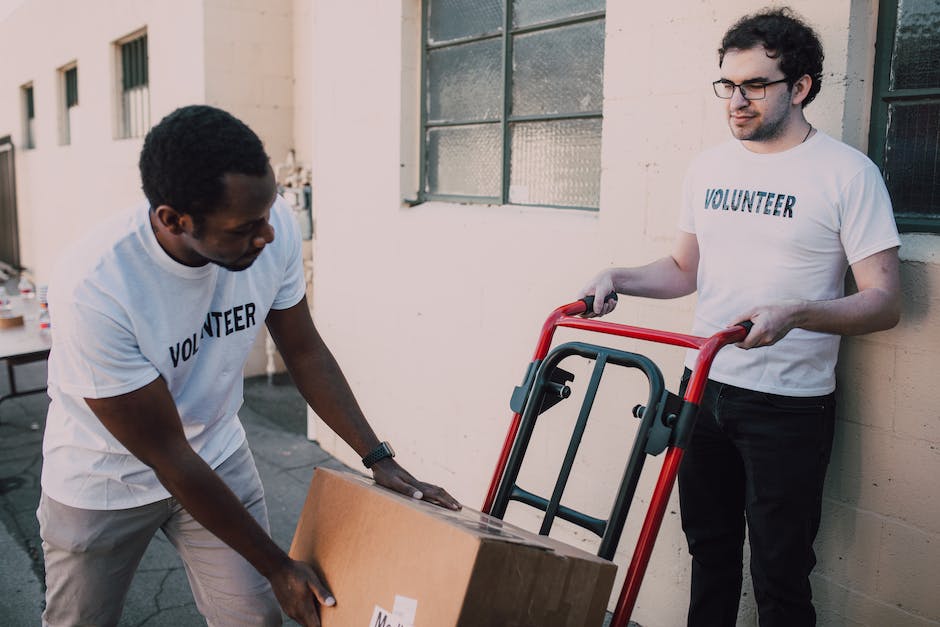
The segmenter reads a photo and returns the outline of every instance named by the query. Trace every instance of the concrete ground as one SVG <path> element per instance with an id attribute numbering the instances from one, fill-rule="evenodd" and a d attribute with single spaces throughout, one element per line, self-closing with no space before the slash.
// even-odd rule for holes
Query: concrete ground
<path id="1" fill-rule="evenodd" d="M 44 568 L 35 512 L 40 495 L 41 441 L 48 399 L 44 393 L 5 400 L 0 406 L 0 569 L 0 626 L 37 625 L 44 605 Z M 318 466 L 341 468 L 345 467 L 305 437 L 306 414 L 304 402 L 286 376 L 280 375 L 270 385 L 264 376 L 246 380 L 244 406 L 240 413 L 265 488 L 273 538 L 285 549 L 289 546 L 314 468 Z M 197 611 L 179 558 L 165 538 L 158 533 L 147 550 L 130 589 L 121 622 L 121 626 L 180 627 L 206 624 Z M 45 378 L 44 363 L 17 368 L 18 385 L 22 390 L 32 385 L 41 385 Z M 0 395 L 6 392 L 5 378 L 0 384 Z"/>

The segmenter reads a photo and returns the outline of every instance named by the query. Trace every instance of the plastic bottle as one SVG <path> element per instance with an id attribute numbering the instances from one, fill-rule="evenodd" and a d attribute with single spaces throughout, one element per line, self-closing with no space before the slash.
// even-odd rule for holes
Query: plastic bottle
<path id="1" fill-rule="evenodd" d="M 22 298 L 31 299 L 35 297 L 35 288 L 33 283 L 25 273 L 21 273 L 18 285 L 18 289 Z"/>
<path id="2" fill-rule="evenodd" d="M 38 319 L 39 334 L 41 338 L 51 339 L 51 321 L 47 304 L 42 303 L 39 310 Z"/>
<path id="3" fill-rule="evenodd" d="M 47 293 L 49 288 L 45 285 L 40 285 L 37 291 L 38 295 L 38 304 L 39 308 L 38 317 L 38 326 L 40 337 L 47 339 L 51 339 L 51 319 L 48 307 Z"/>

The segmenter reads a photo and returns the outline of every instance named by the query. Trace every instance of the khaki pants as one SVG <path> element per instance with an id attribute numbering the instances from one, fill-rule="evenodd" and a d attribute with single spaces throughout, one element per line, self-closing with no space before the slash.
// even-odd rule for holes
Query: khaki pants
<path id="1" fill-rule="evenodd" d="M 177 550 L 182 560 L 198 609 L 210 626 L 282 625 L 281 611 L 268 582 L 246 560 L 204 528 L 173 498 L 127 510 L 87 510 L 70 507 L 52 500 L 43 492 L 37 513 L 45 558 L 46 582 L 46 608 L 42 618 L 43 625 L 117 625 L 132 578 L 152 537 L 160 529 Z M 262 486 L 247 443 L 215 470 L 242 501 L 246 508 L 266 530 L 269 526 Z"/>

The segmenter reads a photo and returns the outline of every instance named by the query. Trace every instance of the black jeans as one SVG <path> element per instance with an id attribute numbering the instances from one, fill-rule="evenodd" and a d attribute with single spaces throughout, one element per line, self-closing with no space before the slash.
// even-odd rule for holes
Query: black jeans
<path id="1" fill-rule="evenodd" d="M 682 524 L 692 557 L 692 580 L 688 626 L 693 627 L 734 627 L 742 588 L 743 545 L 746 521 L 751 552 L 751 573 L 761 627 L 799 627 L 816 625 L 808 576 L 817 562 L 812 546 L 819 527 L 823 484 L 832 446 L 835 409 L 834 394 L 814 397 L 791 397 L 762 393 L 708 380 L 691 442 L 682 460 L 678 476 Z M 688 370 L 682 382 L 683 393 L 688 379 Z"/>

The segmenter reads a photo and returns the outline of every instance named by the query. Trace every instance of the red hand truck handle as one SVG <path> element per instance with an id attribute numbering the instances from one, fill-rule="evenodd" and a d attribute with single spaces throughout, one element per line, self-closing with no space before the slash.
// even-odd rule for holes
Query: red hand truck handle
<path id="1" fill-rule="evenodd" d="M 749 320 L 722 330 L 707 338 L 608 322 L 579 316 L 593 309 L 594 296 L 588 296 L 582 299 L 557 308 L 544 323 L 532 361 L 541 361 L 547 356 L 556 327 L 566 327 L 694 349 L 699 351 L 691 378 L 685 392 L 684 400 L 697 406 L 700 402 L 711 365 L 718 351 L 725 346 L 745 339 L 754 324 Z M 626 627 L 634 606 L 639 590 L 682 458 L 685 449 L 671 445 L 668 450 L 649 506 L 614 614 L 610 627 Z M 483 512 L 490 513 L 520 425 L 521 413 L 514 413 L 482 508 Z M 616 298 L 615 294 L 604 299 Z"/>

